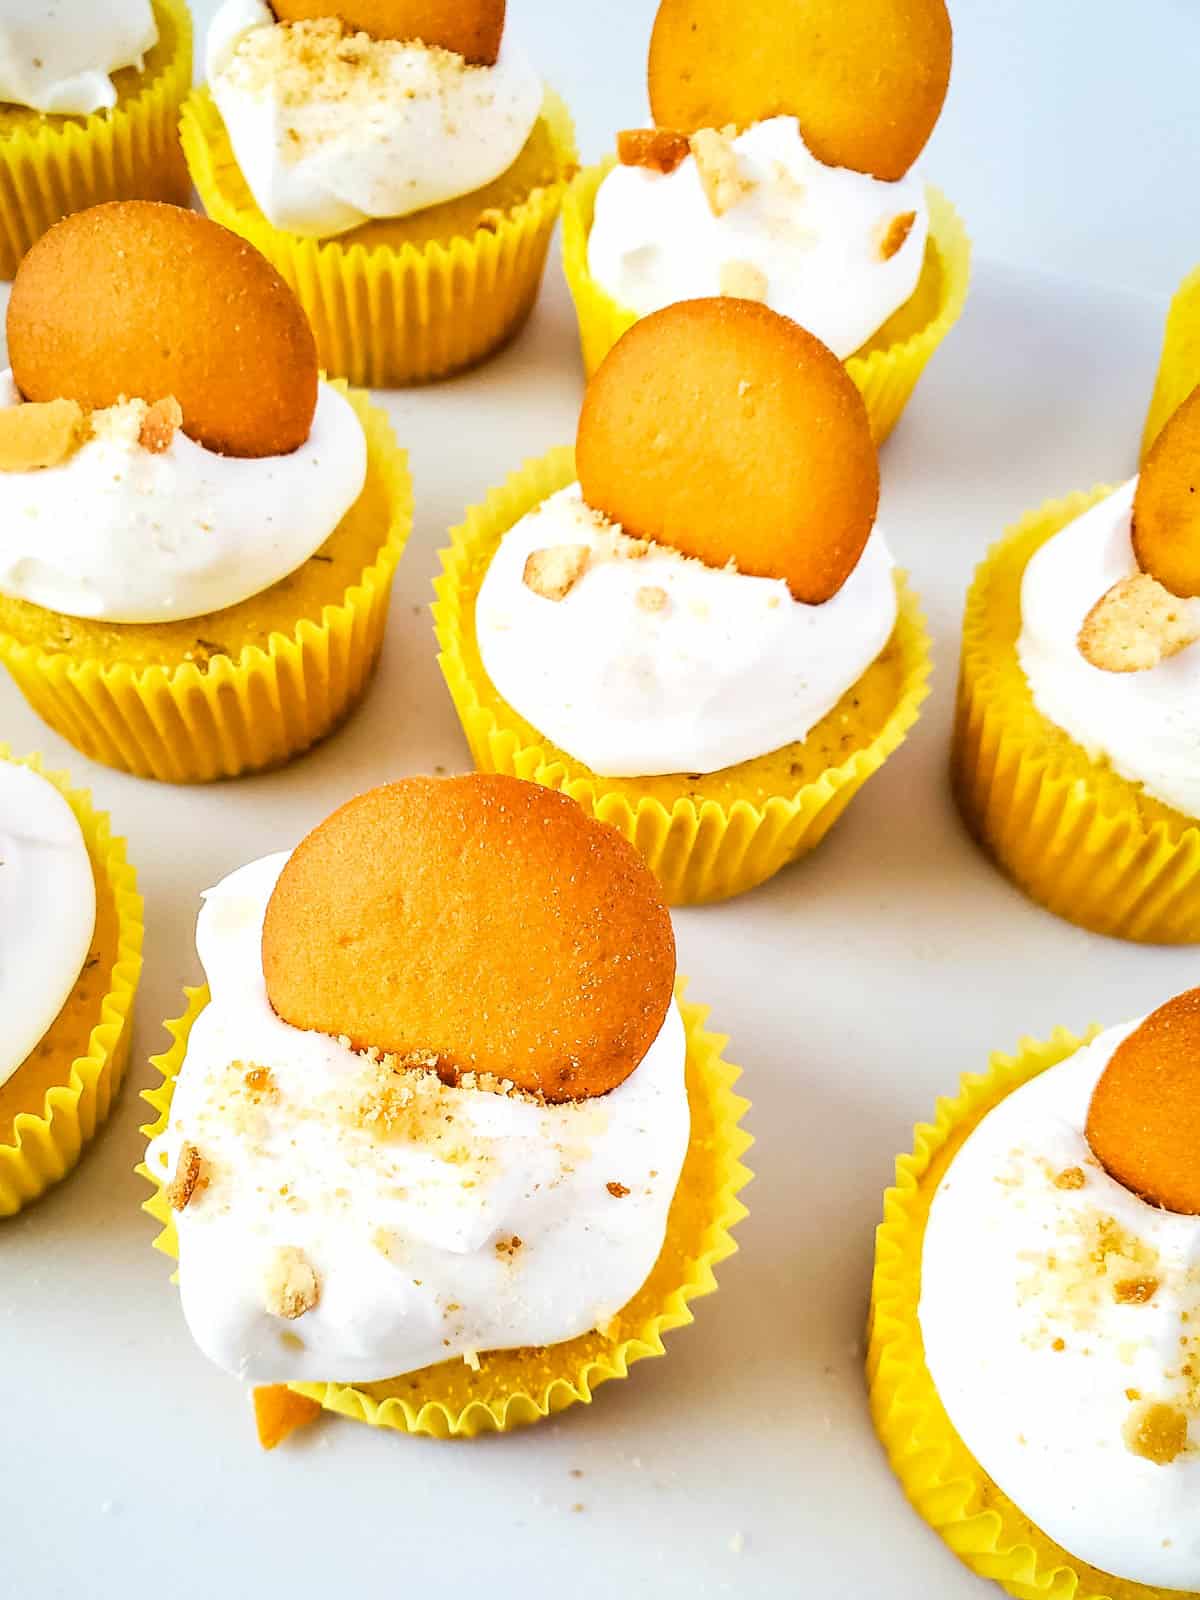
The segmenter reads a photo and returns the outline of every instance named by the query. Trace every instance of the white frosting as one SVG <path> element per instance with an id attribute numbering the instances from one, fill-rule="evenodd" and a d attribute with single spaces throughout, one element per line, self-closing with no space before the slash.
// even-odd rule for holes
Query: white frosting
<path id="1" fill-rule="evenodd" d="M 506 38 L 494 66 L 466 66 L 460 56 L 415 42 L 376 41 L 360 35 L 366 63 L 349 95 L 310 71 L 302 92 L 285 91 L 261 59 L 266 44 L 278 51 L 289 37 L 263 0 L 224 0 L 207 37 L 207 71 L 213 98 L 224 120 L 239 167 L 260 209 L 274 226 L 301 235 L 329 238 L 376 218 L 401 217 L 482 188 L 512 166 L 537 121 L 543 98 L 542 83 L 523 50 Z"/>
<path id="2" fill-rule="evenodd" d="M 590 272 L 611 296 L 641 316 L 682 300 L 720 294 L 722 264 L 733 261 L 749 262 L 766 276 L 766 303 L 804 326 L 843 359 L 853 353 L 913 294 L 921 273 L 928 232 L 928 212 L 923 183 L 911 173 L 894 183 L 819 162 L 808 150 L 795 118 L 780 116 L 754 125 L 733 140 L 739 174 L 754 185 L 751 191 L 718 218 L 708 206 L 694 158 L 690 155 L 669 175 L 619 164 L 606 176 L 597 193 L 588 250 Z M 883 260 L 879 245 L 893 217 L 911 212 L 916 216 L 906 241 L 890 259 Z"/>
<path id="3" fill-rule="evenodd" d="M 0 102 L 32 108 L 45 113 L 85 115 L 114 106 L 118 96 L 109 74 L 129 66 L 141 68 L 145 54 L 156 44 L 158 33 L 150 0 L 48 0 L 34 5 L 28 0 L 0 0 Z"/>
<path id="4" fill-rule="evenodd" d="M 94 930 L 96 907 L 94 879 L 84 838 L 68 802 L 51 783 L 25 766 L 0 760 L 0 1085 L 7 1081 L 49 1030 L 80 976 Z"/>
<path id="5" fill-rule="evenodd" d="M 1022 627 L 1016 651 L 1037 709 L 1097 759 L 1106 758 L 1121 777 L 1143 784 L 1149 794 L 1189 816 L 1200 817 L 1200 649 L 1192 645 L 1154 668 L 1132 673 L 1105 672 L 1089 663 L 1077 648 L 1078 633 L 1089 611 L 1114 583 L 1139 572 L 1131 541 L 1131 513 L 1136 482 L 1135 478 L 1058 532 L 1028 562 L 1021 588 Z M 1180 601 L 1200 620 L 1200 601 Z"/>
<path id="6" fill-rule="evenodd" d="M 361 425 L 346 398 L 322 382 L 309 438 L 294 452 L 274 457 L 234 458 L 209 451 L 178 430 L 166 451 L 155 455 L 137 443 L 140 407 L 127 405 L 98 414 L 95 434 L 61 465 L 32 472 L 0 472 L 0 593 L 69 615 L 121 623 L 150 623 L 195 617 L 228 607 L 273 585 L 300 566 L 327 539 L 361 492 L 366 470 L 366 444 Z M 20 397 L 8 373 L 0 374 L 0 405 L 20 404 Z"/>
<path id="7" fill-rule="evenodd" d="M 1200 1320 L 1200 1219 L 1156 1210 L 1109 1177 L 1093 1158 L 1083 1131 L 1094 1086 L 1116 1047 L 1138 1024 L 1110 1029 L 1076 1055 L 1011 1093 L 979 1124 L 955 1156 L 933 1199 L 924 1242 L 919 1316 L 927 1366 L 951 1422 L 980 1466 L 1033 1522 L 1074 1556 L 1108 1573 L 1147 1585 L 1200 1591 Z M 1124 1430 L 1144 1403 L 1176 1405 L 1189 1414 L 1188 1448 L 1167 1465 L 1158 1464 L 1128 1449 Z M 1146 1303 L 1121 1301 L 1114 1286 L 1144 1274 L 1158 1282 Z M 1054 1177 L 1076 1167 L 1085 1175 L 1083 1188 L 1059 1188 Z"/>
<path id="8" fill-rule="evenodd" d="M 689 1136 L 684 1027 L 674 1004 L 650 1050 L 631 1076 L 608 1096 L 574 1105 L 550 1105 L 475 1088 L 437 1086 L 436 1117 L 389 1138 L 351 1113 L 379 1081 L 370 1061 L 327 1035 L 293 1029 L 271 1011 L 262 974 L 261 933 L 266 906 L 287 855 L 278 853 L 237 871 L 206 895 L 196 939 L 213 998 L 193 1025 L 168 1127 L 147 1154 L 151 1171 L 172 1175 L 183 1140 L 191 1140 L 210 1166 L 211 1184 L 177 1215 L 182 1304 L 200 1349 L 222 1367 L 254 1381 L 378 1380 L 484 1350 L 556 1343 L 602 1325 L 636 1294 L 658 1256 Z M 274 1250 L 302 1249 L 320 1279 L 320 1304 L 293 1321 L 265 1310 L 262 1278 Z M 270 1069 L 279 1097 L 255 1102 L 241 1085 L 252 1065 Z M 609 1193 L 608 1183 L 626 1186 L 624 1197 Z"/>
<path id="9" fill-rule="evenodd" d="M 506 533 L 483 579 L 476 607 L 477 636 L 484 669 L 502 696 L 541 733 L 600 776 L 629 776 L 712 772 L 803 739 L 877 657 L 892 633 L 898 613 L 892 559 L 877 527 L 851 576 L 834 598 L 819 606 L 797 602 L 784 582 L 706 566 L 657 544 L 633 559 L 619 530 L 586 505 L 576 483 L 552 496 Z M 592 553 L 587 569 L 561 601 L 546 600 L 522 582 L 526 561 L 533 551 L 565 544 L 587 545 Z M 651 612 L 638 601 L 644 589 L 662 590 L 667 601 Z"/>

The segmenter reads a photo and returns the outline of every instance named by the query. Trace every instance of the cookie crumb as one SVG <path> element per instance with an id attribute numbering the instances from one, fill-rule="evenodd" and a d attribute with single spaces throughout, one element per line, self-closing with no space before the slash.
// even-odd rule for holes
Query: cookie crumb
<path id="1" fill-rule="evenodd" d="M 766 274 L 752 262 L 740 259 L 729 259 L 721 264 L 719 278 L 719 291 L 722 296 L 738 298 L 764 303 L 767 299 L 768 281 Z"/>
<path id="2" fill-rule="evenodd" d="M 668 603 L 668 596 L 666 590 L 658 586 L 642 586 L 637 590 L 635 598 L 638 607 L 642 612 L 653 613 L 663 612 Z"/>
<path id="3" fill-rule="evenodd" d="M 891 259 L 904 245 L 916 220 L 916 212 L 910 211 L 895 216 L 881 229 L 879 247 L 880 258 L 885 261 Z"/>
<path id="4" fill-rule="evenodd" d="M 689 144 L 709 207 L 714 216 L 721 217 L 752 192 L 753 184 L 740 173 L 732 140 L 735 129 L 727 128 L 722 130 L 702 129 L 690 136 Z"/>
<path id="5" fill-rule="evenodd" d="M 482 211 L 476 223 L 476 229 L 496 234 L 506 218 L 506 213 L 498 207 L 488 207 Z"/>
<path id="6" fill-rule="evenodd" d="M 294 1246 L 279 1247 L 269 1262 L 263 1280 L 264 1301 L 266 1308 L 271 1314 L 289 1320 L 295 1320 L 320 1303 L 320 1285 L 315 1270 L 302 1249 Z"/>
<path id="7" fill-rule="evenodd" d="M 523 583 L 540 597 L 557 602 L 564 598 L 583 574 L 589 564 L 590 548 L 587 544 L 564 544 L 534 551 L 527 558 L 523 573 Z"/>
<path id="8" fill-rule="evenodd" d="M 1152 1276 L 1137 1276 L 1116 1281 L 1113 1285 L 1113 1297 L 1119 1304 L 1147 1304 L 1152 1300 L 1159 1287 L 1159 1279 Z"/>
<path id="9" fill-rule="evenodd" d="M 182 427 L 183 417 L 181 406 L 174 396 L 167 396 L 148 405 L 142 418 L 137 441 L 141 447 L 154 454 L 164 453 L 170 446 L 177 431 Z"/>
<path id="10" fill-rule="evenodd" d="M 671 130 L 655 128 L 626 130 L 617 134 L 618 159 L 622 165 L 643 168 L 665 175 L 674 171 L 689 154 L 689 141 L 686 135 Z"/>
<path id="11" fill-rule="evenodd" d="M 75 400 L 57 399 L 43 403 L 31 402 L 0 408 L 0 472 L 28 472 L 58 466 L 70 458 L 84 441 L 89 430 L 87 416 Z"/>
<path id="12" fill-rule="evenodd" d="M 1178 1457 L 1187 1446 L 1188 1420 L 1185 1412 L 1176 1406 L 1161 1402 L 1149 1402 L 1134 1407 L 1122 1430 L 1124 1443 L 1130 1452 L 1157 1465 L 1168 1465 Z"/>
<path id="13" fill-rule="evenodd" d="M 1086 1180 L 1083 1170 L 1076 1166 L 1064 1169 L 1055 1175 L 1053 1182 L 1056 1188 L 1068 1191 L 1081 1189 L 1085 1186 Z"/>
<path id="14" fill-rule="evenodd" d="M 1141 573 L 1116 582 L 1088 612 L 1078 636 L 1077 647 L 1086 660 L 1101 670 L 1118 674 L 1152 669 L 1200 639 L 1200 630 L 1187 614 L 1186 605 L 1149 574 Z"/>
<path id="15" fill-rule="evenodd" d="M 629 1188 L 620 1182 L 611 1181 L 606 1184 L 607 1191 L 613 1198 L 622 1198 L 627 1196 L 631 1192 Z"/>
<path id="16" fill-rule="evenodd" d="M 180 1149 L 174 1176 L 165 1189 L 167 1203 L 176 1211 L 183 1211 L 195 1196 L 207 1187 L 208 1180 L 204 1173 L 203 1159 L 195 1145 L 185 1140 Z"/>

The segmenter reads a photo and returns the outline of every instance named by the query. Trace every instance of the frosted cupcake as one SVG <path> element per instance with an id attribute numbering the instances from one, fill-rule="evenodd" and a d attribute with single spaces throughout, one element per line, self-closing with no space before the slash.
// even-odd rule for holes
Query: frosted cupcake
<path id="1" fill-rule="evenodd" d="M 267 262 L 236 236 L 189 211 L 131 201 L 78 213 L 53 229 L 23 261 L 7 311 L 11 372 L 0 379 L 0 515 L 6 531 L 0 562 L 0 656 L 36 710 L 87 755 L 145 776 L 191 782 L 281 763 L 329 731 L 359 699 L 380 648 L 392 576 L 409 527 L 409 481 L 385 419 L 360 396 L 320 380 L 311 332 L 295 297 Z"/>
<path id="2" fill-rule="evenodd" d="M 183 113 L 183 141 L 195 183 L 208 214 L 245 236 L 269 258 L 298 293 L 315 331 L 321 363 L 328 371 L 363 384 L 392 385 L 439 377 L 483 358 L 518 330 L 533 305 L 566 180 L 575 169 L 573 134 L 566 109 L 545 87 L 524 50 L 506 33 L 504 0 L 476 0 L 468 5 L 416 4 L 411 0 L 280 0 L 273 10 L 262 0 L 225 0 L 212 22 L 207 43 L 208 87 L 193 95 Z"/>
<path id="3" fill-rule="evenodd" d="M 141 967 L 142 913 L 133 870 L 125 861 L 124 842 L 111 836 L 107 816 L 92 809 L 87 795 L 70 789 L 61 774 L 46 775 L 35 758 L 20 763 L 0 744 L 0 1066 L 0 1218 L 19 1211 L 67 1173 L 107 1115 L 122 1078 L 129 1049 L 132 1005 Z"/>
<path id="4" fill-rule="evenodd" d="M 561 788 L 635 842 L 676 904 L 722 899 L 761 882 L 817 843 L 857 789 L 905 737 L 926 689 L 927 645 L 916 607 L 875 524 L 879 473 L 863 402 L 840 363 L 802 328 L 757 303 L 731 298 L 684 302 L 639 322 L 615 347 L 588 387 L 574 451 L 557 451 L 513 478 L 451 536 L 435 609 L 442 664 L 477 765 Z"/>
<path id="5" fill-rule="evenodd" d="M 22 256 L 40 235 L 66 214 L 106 200 L 136 198 L 186 202 L 189 190 L 177 129 L 180 104 L 190 85 L 192 72 L 190 12 L 180 0 L 61 0 L 51 9 L 7 0 L 0 4 L 0 278 L 12 279 Z"/>
<path id="6" fill-rule="evenodd" d="M 876 441 L 887 437 L 932 351 L 962 310 L 970 249 L 954 211 L 911 170 L 937 120 L 950 74 L 951 31 L 943 0 L 899 7 L 890 0 L 857 0 L 851 5 L 732 4 L 730 0 L 663 0 L 650 47 L 649 84 L 654 127 L 620 133 L 616 160 L 580 174 L 570 192 L 564 220 L 564 253 L 589 373 L 633 320 L 681 300 L 723 294 L 758 300 L 798 321 L 844 360 L 867 402 Z"/>
<path id="7" fill-rule="evenodd" d="M 1200 1300 L 1195 1264 L 1200 1241 L 1200 1196 L 1194 1160 L 1200 1050 L 1200 992 L 1193 989 L 1139 1022 L 1112 1028 L 1085 1044 L 1061 1031 L 1046 1045 L 1026 1044 L 1017 1058 L 996 1057 L 987 1076 L 965 1076 L 958 1099 L 941 1101 L 935 1123 L 919 1127 L 914 1155 L 900 1157 L 877 1242 L 869 1363 L 872 1410 L 882 1439 L 912 1503 L 975 1572 L 997 1579 L 1016 1597 L 1059 1593 L 1080 1600 L 1162 1600 L 1167 1594 L 1200 1592 L 1200 1562 L 1191 1510 L 1200 1481 L 1200 1388 L 1196 1347 Z"/>
<path id="8" fill-rule="evenodd" d="M 263 1443 L 272 1444 L 317 1403 L 376 1424 L 443 1435 L 502 1429 L 558 1410 L 661 1346 L 660 1332 L 690 1319 L 685 1302 L 712 1285 L 710 1265 L 733 1249 L 727 1230 L 743 1211 L 733 1195 L 745 1178 L 733 1077 L 695 1009 L 677 1002 L 672 925 L 653 878 L 624 840 L 563 797 L 509 778 L 407 779 L 351 800 L 298 846 L 237 871 L 206 896 L 196 939 L 209 984 L 174 1031 L 144 1171 L 161 1189 L 150 1210 L 173 1227 L 183 1311 L 199 1347 L 222 1368 L 266 1390 L 258 1400 Z"/>
<path id="9" fill-rule="evenodd" d="M 1096 931 L 1142 941 L 1179 943 L 1200 941 L 1200 782 L 1198 697 L 1200 693 L 1200 610 L 1200 524 L 1189 502 L 1200 457 L 1200 395 L 1193 395 L 1168 422 L 1146 460 L 1140 479 L 1047 505 L 1018 524 L 980 566 L 967 602 L 954 755 L 955 782 L 963 814 L 977 837 L 1026 892 L 1056 913 Z"/>

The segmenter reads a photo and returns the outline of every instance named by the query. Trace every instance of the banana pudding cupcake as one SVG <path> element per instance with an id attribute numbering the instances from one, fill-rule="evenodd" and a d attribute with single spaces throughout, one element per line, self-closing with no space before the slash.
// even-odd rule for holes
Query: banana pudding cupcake
<path id="1" fill-rule="evenodd" d="M 877 443 L 889 434 L 929 357 L 962 310 L 969 268 L 969 243 L 951 206 L 911 172 L 939 116 L 950 73 L 951 29 L 943 0 L 899 4 L 896 0 L 809 0 L 801 7 L 772 0 L 662 0 L 654 26 L 647 74 L 654 127 L 620 133 L 615 158 L 578 175 L 564 212 L 564 260 L 578 314 L 585 364 L 589 374 L 633 321 L 674 302 L 721 293 L 755 299 L 797 320 L 841 357 L 864 396 Z"/>
<path id="2" fill-rule="evenodd" d="M 1200 1559 L 1193 1509 L 1200 1482 L 1200 1283 L 1200 1195 L 1195 1158 L 1200 1087 L 1200 992 L 1193 989 L 1138 1022 L 1110 1029 L 1085 1043 L 1060 1029 L 1048 1044 L 1025 1043 L 1015 1058 L 995 1056 L 987 1075 L 965 1075 L 958 1098 L 940 1101 L 934 1123 L 918 1126 L 914 1154 L 899 1157 L 877 1238 L 868 1365 L 874 1421 L 911 1503 L 969 1566 L 1022 1600 L 1053 1594 L 1080 1600 L 1159 1600 L 1200 1592 Z"/>
<path id="3" fill-rule="evenodd" d="M 201 1350 L 228 1371 L 259 1387 L 260 1434 L 269 1446 L 319 1404 L 372 1423 L 444 1436 L 505 1429 L 582 1400 L 641 1356 L 662 1353 L 661 1332 L 691 1320 L 686 1301 L 714 1287 L 710 1267 L 734 1249 L 728 1230 L 741 1214 L 741 1103 L 700 1010 L 677 999 L 673 930 L 656 883 L 629 844 L 562 795 L 505 776 L 402 780 L 349 801 L 297 847 L 238 870 L 206 895 L 196 937 L 209 988 L 194 992 L 150 1101 L 158 1111 L 143 1170 L 160 1190 L 147 1209 L 169 1228 L 159 1243 L 178 1258 L 183 1313 Z"/>
<path id="4" fill-rule="evenodd" d="M 0 513 L 6 532 L 0 559 L 0 656 L 37 712 L 87 755 L 145 776 L 181 782 L 215 778 L 283 762 L 329 732 L 359 699 L 381 646 L 391 581 L 410 525 L 409 478 L 385 418 L 360 395 L 320 380 L 311 331 L 294 296 L 271 266 L 243 240 L 193 213 L 161 204 L 125 201 L 75 214 L 46 234 L 22 262 L 7 311 L 11 372 L 0 380 Z"/>
<path id="5" fill-rule="evenodd" d="M 113 838 L 107 816 L 92 809 L 88 794 L 72 790 L 62 774 L 47 774 L 36 757 L 20 762 L 0 743 L 0 1217 L 15 1214 L 74 1167 L 84 1146 L 107 1116 L 121 1082 L 129 1050 L 132 1006 L 141 968 L 142 906 L 122 840 Z"/>
<path id="6" fill-rule="evenodd" d="M 638 322 L 616 345 L 588 386 L 574 450 L 558 450 L 512 478 L 451 535 L 434 606 L 442 666 L 477 766 L 536 780 L 567 792 L 638 845 L 674 904 L 722 899 L 760 883 L 818 842 L 858 788 L 901 743 L 925 694 L 929 649 L 916 607 L 875 524 L 879 472 L 863 401 L 837 358 L 802 328 L 759 303 L 729 298 L 683 302 Z"/>
<path id="7" fill-rule="evenodd" d="M 109 200 L 139 198 L 187 203 L 190 188 L 178 135 L 179 109 L 192 80 L 191 17 L 184 0 L 59 0 L 51 7 L 30 5 L 27 0 L 0 0 L 0 278 L 12 279 L 22 256 L 49 227 L 71 212 Z"/>
<path id="8" fill-rule="evenodd" d="M 296 291 L 313 325 L 323 367 L 363 385 L 395 385 L 436 378 L 481 360 L 516 332 L 533 306 L 565 184 L 576 168 L 573 132 L 565 107 L 543 84 L 525 51 L 507 34 L 505 0 L 345 0 L 223 0 L 206 41 L 208 86 L 194 93 L 185 108 L 181 132 L 193 178 L 208 214 L 246 237 L 271 260 Z"/>

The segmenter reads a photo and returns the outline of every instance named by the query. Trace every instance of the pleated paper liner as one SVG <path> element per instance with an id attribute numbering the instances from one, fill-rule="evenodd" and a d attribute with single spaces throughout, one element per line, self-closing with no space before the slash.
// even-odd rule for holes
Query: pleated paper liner
<path id="1" fill-rule="evenodd" d="M 578 163 L 572 124 L 564 103 L 548 90 L 538 126 L 511 172 L 477 193 L 407 218 L 370 223 L 344 237 L 317 241 L 273 228 L 258 208 L 236 164 L 226 129 L 207 89 L 197 89 L 185 104 L 180 131 L 193 181 L 208 215 L 246 238 L 275 265 L 296 292 L 312 323 L 323 367 L 363 386 L 396 386 L 432 380 L 476 364 L 516 334 L 536 301 L 549 243 L 567 184 Z"/>
<path id="2" fill-rule="evenodd" d="M 1023 518 L 992 550 L 977 571 L 967 599 L 953 754 L 953 779 L 962 814 L 979 842 L 1026 893 L 1056 914 L 1093 931 L 1130 940 L 1155 943 L 1200 943 L 1200 829 L 1196 821 L 1158 802 L 1085 751 L 1037 710 L 1017 657 L 1021 581 L 1030 556 L 1057 531 L 1113 490 L 1102 487 L 1049 503 Z"/>
<path id="3" fill-rule="evenodd" d="M 1142 440 L 1141 452 L 1143 459 L 1164 424 L 1187 396 L 1200 382 L 1200 267 L 1186 278 L 1173 298 L 1168 312 L 1160 361 Z"/>
<path id="4" fill-rule="evenodd" d="M 393 576 L 412 523 L 412 488 L 404 454 L 397 449 L 388 419 L 362 395 L 338 383 L 364 426 L 368 447 L 367 480 L 359 499 L 327 542 L 296 573 L 236 606 L 200 618 L 157 626 L 86 624 L 0 596 L 0 658 L 42 719 L 89 757 L 144 777 L 179 783 L 206 781 L 282 764 L 327 734 L 347 716 L 363 693 L 382 646 Z"/>
<path id="5" fill-rule="evenodd" d="M 1046 1043 L 1022 1039 L 1016 1056 L 994 1055 L 985 1074 L 964 1074 L 957 1097 L 938 1100 L 934 1121 L 916 1126 L 913 1153 L 897 1157 L 895 1186 L 885 1192 L 883 1220 L 877 1230 L 868 1345 L 867 1370 L 872 1417 L 890 1462 L 914 1508 L 971 1570 L 1000 1584 L 1018 1600 L 1188 1600 L 1187 1595 L 1115 1579 L 1074 1558 L 1034 1526 L 981 1469 L 954 1429 L 940 1401 L 926 1365 L 918 1318 L 923 1240 L 929 1209 L 940 1179 L 962 1143 L 990 1109 L 1018 1087 L 1068 1057 L 1097 1034 L 1094 1027 L 1079 1039 L 1060 1027 Z"/>
<path id="6" fill-rule="evenodd" d="M 47 1034 L 13 1076 L 0 1086 L 0 1217 L 14 1215 L 67 1174 L 108 1114 L 123 1077 L 129 1051 L 134 997 L 140 975 L 143 934 L 142 909 L 134 868 L 126 862 L 124 839 L 113 837 L 108 816 L 93 809 L 88 792 L 72 789 L 66 774 L 47 771 L 36 755 L 20 761 L 53 783 L 68 801 L 80 825 L 96 879 L 97 922 L 86 961 L 72 993 Z M 18 760 L 0 742 L 0 762 Z"/>
<path id="7" fill-rule="evenodd" d="M 929 645 L 915 597 L 898 574 L 900 613 L 891 641 L 876 661 L 804 741 L 711 775 L 621 779 L 599 777 L 550 743 L 503 700 L 484 672 L 475 635 L 475 603 L 485 571 L 504 533 L 528 511 L 574 478 L 574 451 L 565 447 L 527 464 L 469 512 L 444 551 L 434 610 L 440 663 L 478 769 L 507 773 L 568 793 L 594 815 L 617 827 L 643 854 L 673 905 L 722 900 L 756 886 L 817 845 L 859 788 L 903 741 L 927 692 Z"/>
<path id="8" fill-rule="evenodd" d="M 750 1103 L 733 1092 L 741 1070 L 723 1059 L 724 1037 L 706 1031 L 707 1009 L 683 999 L 686 980 L 680 979 L 676 989 L 687 1037 L 686 1077 L 691 1115 L 691 1135 L 680 1181 L 671 1207 L 664 1247 L 646 1283 L 605 1329 L 545 1348 L 482 1353 L 476 1370 L 459 1361 L 447 1361 L 387 1382 L 360 1385 L 299 1383 L 288 1387 L 327 1409 L 373 1425 L 443 1438 L 502 1432 L 592 1400 L 595 1390 L 605 1381 L 625 1377 L 635 1361 L 665 1354 L 663 1335 L 694 1320 L 689 1302 L 717 1289 L 714 1268 L 737 1249 L 731 1230 L 747 1212 L 737 1195 L 752 1175 L 740 1159 L 752 1141 L 739 1125 Z M 184 1016 L 166 1025 L 173 1041 L 169 1051 L 153 1060 L 164 1082 L 143 1095 L 158 1115 L 143 1131 L 150 1140 L 167 1127 L 175 1080 L 183 1061 L 191 1025 L 208 1000 L 207 988 L 187 990 L 188 1006 Z M 154 1245 L 173 1259 L 178 1255 L 173 1216 L 163 1194 L 164 1176 L 141 1164 L 138 1169 L 157 1189 L 143 1208 L 163 1226 Z"/>
<path id="9" fill-rule="evenodd" d="M 110 200 L 138 198 L 188 204 L 190 188 L 178 135 L 179 110 L 192 80 L 192 23 L 185 0 L 154 0 L 153 8 L 160 36 L 140 71 L 129 67 L 112 75 L 119 96 L 114 108 L 84 116 L 47 115 L 18 106 L 0 105 L 0 279 L 12 279 L 22 256 L 50 226 L 72 212 Z"/>
<path id="10" fill-rule="evenodd" d="M 914 295 L 844 364 L 867 404 L 874 440 L 880 444 L 892 431 L 931 355 L 961 314 L 967 292 L 970 268 L 970 242 L 960 218 L 941 192 L 929 186 L 930 233 L 923 270 Z M 590 377 L 614 343 L 638 319 L 636 314 L 613 299 L 590 274 L 587 251 L 597 189 L 617 161 L 611 156 L 601 164 L 581 171 L 568 189 L 563 211 L 563 258 L 566 277 L 575 303 L 585 370 Z"/>

